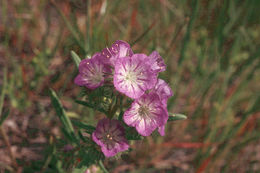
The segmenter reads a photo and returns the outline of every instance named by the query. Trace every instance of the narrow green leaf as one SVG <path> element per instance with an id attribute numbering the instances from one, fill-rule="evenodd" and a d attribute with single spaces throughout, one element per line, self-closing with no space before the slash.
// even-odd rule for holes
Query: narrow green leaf
<path id="1" fill-rule="evenodd" d="M 139 37 L 134 41 L 130 44 L 132 46 L 136 44 L 138 42 L 144 37 L 146 36 L 144 35 L 147 35 L 150 30 L 155 26 L 156 22 L 153 22 Z"/>
<path id="2" fill-rule="evenodd" d="M 73 51 L 71 51 L 71 55 L 74 62 L 77 68 L 78 68 L 81 60 L 79 56 Z"/>
<path id="3" fill-rule="evenodd" d="M 100 159 L 99 161 L 99 165 L 103 172 L 106 173 L 110 173 L 108 171 L 103 164 L 103 163 Z"/>
<path id="4" fill-rule="evenodd" d="M 244 71 L 256 61 L 260 55 L 260 49 L 257 49 L 256 52 L 252 53 L 249 58 L 248 58 L 245 60 L 240 64 L 239 64 L 232 74 L 229 80 L 229 84 L 233 83 L 240 75 L 241 77 L 242 72 Z"/>
<path id="5" fill-rule="evenodd" d="M 186 116 L 182 114 L 173 114 L 173 113 L 169 115 L 168 123 L 170 121 L 182 120 L 187 119 L 187 116 Z"/>
<path id="6" fill-rule="evenodd" d="M 73 125 L 77 126 L 78 128 L 85 129 L 87 133 L 91 134 L 92 133 L 95 131 L 95 127 L 90 125 L 88 125 L 82 122 L 74 120 L 72 120 Z"/>
<path id="7" fill-rule="evenodd" d="M 70 141 L 73 142 L 74 142 L 74 137 L 73 139 L 72 135 L 70 135 L 66 128 L 62 127 L 61 126 L 61 131 L 65 138 Z"/>
<path id="8" fill-rule="evenodd" d="M 199 5 L 198 0 L 192 0 L 192 10 L 191 15 L 187 28 L 187 30 L 183 39 L 182 44 L 180 55 L 180 57 L 178 61 L 178 65 L 181 65 L 184 59 L 185 59 L 185 55 L 187 48 L 190 38 L 192 28 L 195 20 L 197 16 Z"/>
<path id="9" fill-rule="evenodd" d="M 61 102 L 60 102 L 58 97 L 55 92 L 51 89 L 50 90 L 50 94 L 52 105 L 54 106 L 56 113 L 61 121 L 63 125 L 65 133 L 66 136 L 70 136 L 70 140 L 75 139 L 71 142 L 75 142 L 76 139 L 73 127 L 71 122 L 69 118 L 66 114 L 65 110 L 64 110 L 62 105 Z"/>
<path id="10" fill-rule="evenodd" d="M 76 103 L 89 107 L 93 109 L 94 109 L 94 106 L 91 104 L 85 101 L 77 100 L 75 100 Z"/>
<path id="11" fill-rule="evenodd" d="M 123 116 L 124 112 L 122 111 L 121 111 L 118 117 L 118 120 L 121 121 L 123 120 Z"/>
<path id="12" fill-rule="evenodd" d="M 95 110 L 99 110 L 98 111 L 103 113 L 106 114 L 108 113 L 103 109 L 101 108 L 94 108 L 96 107 L 92 104 L 85 101 L 77 100 L 75 100 L 76 103 L 89 107 Z"/>
<path id="13" fill-rule="evenodd" d="M 0 119 L 0 127 L 4 121 L 8 116 L 10 111 L 8 110 L 7 112 L 3 113 Z"/>
<path id="14" fill-rule="evenodd" d="M 6 93 L 6 89 L 7 77 L 7 68 L 5 67 L 3 71 L 4 71 L 3 81 L 2 90 L 0 96 L 0 116 L 2 112 L 2 108 L 4 103 L 4 98 Z"/>
<path id="15" fill-rule="evenodd" d="M 248 112 L 250 114 L 256 112 L 260 110 L 260 105 L 259 107 L 260 103 L 260 94 L 256 99 L 254 103 Z"/>
<path id="16" fill-rule="evenodd" d="M 9 114 L 9 110 L 5 113 L 2 114 L 2 110 L 4 102 L 4 99 L 6 92 L 7 76 L 7 69 L 5 66 L 4 71 L 3 82 L 2 89 L 0 97 L 0 127 Z"/>

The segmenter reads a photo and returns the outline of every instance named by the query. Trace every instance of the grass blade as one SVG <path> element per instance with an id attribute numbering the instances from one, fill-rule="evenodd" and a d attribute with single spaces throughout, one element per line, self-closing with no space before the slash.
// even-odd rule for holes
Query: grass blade
<path id="1" fill-rule="evenodd" d="M 148 32 L 154 27 L 155 23 L 156 25 L 155 20 L 140 36 L 134 41 L 131 43 L 129 44 L 132 46 L 133 46 L 138 42 L 147 34 L 148 34 Z"/>
<path id="2" fill-rule="evenodd" d="M 79 56 L 73 51 L 71 51 L 71 55 L 74 62 L 77 68 L 78 68 L 81 60 Z"/>
<path id="3" fill-rule="evenodd" d="M 180 66 L 183 61 L 185 57 L 185 54 L 189 40 L 190 40 L 190 35 L 193 24 L 195 19 L 197 15 L 198 9 L 198 0 L 193 0 L 192 3 L 192 8 L 193 6 L 191 17 L 187 27 L 187 31 L 183 39 L 183 43 L 180 54 L 180 57 L 178 61 L 178 63 Z"/>

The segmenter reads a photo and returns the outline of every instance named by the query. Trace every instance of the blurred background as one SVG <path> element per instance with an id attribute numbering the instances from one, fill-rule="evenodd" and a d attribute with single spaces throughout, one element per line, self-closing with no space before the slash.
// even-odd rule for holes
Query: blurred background
<path id="1" fill-rule="evenodd" d="M 60 129 L 61 124 L 51 104 L 48 92 L 48 88 L 55 90 L 71 119 L 77 119 L 90 124 L 96 124 L 96 112 L 75 103 L 74 99 L 80 94 L 80 88 L 73 83 L 77 71 L 70 54 L 71 50 L 75 51 L 82 59 L 87 57 L 120 39 L 130 43 L 134 52 L 150 54 L 154 50 L 158 51 L 167 64 L 167 70 L 159 75 L 169 83 L 175 95 L 168 101 L 168 111 L 175 113 L 184 113 L 189 119 L 170 123 L 166 126 L 166 136 L 162 137 L 155 133 L 144 140 L 131 143 L 133 150 L 127 155 L 106 160 L 104 165 L 111 172 L 154 172 L 199 173 L 234 172 L 238 173 L 253 172 L 260 172 L 260 37 L 260 0 L 133 0 L 129 1 L 109 0 L 0 0 L 0 90 L 0 110 L 1 120 L 8 114 L 7 118 L 0 122 L 0 172 L 51 172 L 47 165 L 53 154 L 49 149 L 53 144 L 53 140 L 62 136 Z"/>

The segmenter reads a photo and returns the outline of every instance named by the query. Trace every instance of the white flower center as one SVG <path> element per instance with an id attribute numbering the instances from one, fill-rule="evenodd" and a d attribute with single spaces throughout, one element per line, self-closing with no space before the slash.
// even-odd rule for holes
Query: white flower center
<path id="1" fill-rule="evenodd" d="M 125 79 L 131 82 L 136 82 L 137 76 L 136 78 L 136 74 L 132 71 L 130 71 L 126 74 Z"/>
<path id="2" fill-rule="evenodd" d="M 150 115 L 150 111 L 148 107 L 146 106 L 140 106 L 138 110 L 139 115 L 142 117 L 148 117 Z"/>
<path id="3" fill-rule="evenodd" d="M 93 77 L 93 82 L 98 83 L 101 81 L 102 81 L 103 77 L 103 74 L 101 73 L 99 73 L 94 76 Z"/>

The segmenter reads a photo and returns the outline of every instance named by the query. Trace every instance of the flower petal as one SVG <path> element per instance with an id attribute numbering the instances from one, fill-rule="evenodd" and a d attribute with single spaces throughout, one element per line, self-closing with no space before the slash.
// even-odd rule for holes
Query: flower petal
<path id="1" fill-rule="evenodd" d="M 153 92 L 157 93 L 160 97 L 160 98 L 164 104 L 167 104 L 167 100 L 172 96 L 173 96 L 173 93 L 171 89 L 167 83 L 163 80 L 162 79 L 158 79 L 156 84 L 154 88 L 153 88 L 151 92 Z"/>
<path id="2" fill-rule="evenodd" d="M 161 136 L 164 136 L 165 134 L 165 125 L 158 127 L 158 131 Z"/>
<path id="3" fill-rule="evenodd" d="M 151 69 L 156 72 L 160 72 L 165 71 L 166 67 L 166 66 L 162 58 L 157 51 L 153 51 L 149 56 L 149 62 L 151 66 Z"/>
<path id="4" fill-rule="evenodd" d="M 104 63 L 108 64 L 112 66 L 114 66 L 117 59 L 122 57 L 131 56 L 133 55 L 133 51 L 131 50 L 130 45 L 126 42 L 121 40 L 117 40 L 116 42 L 112 44 L 111 48 L 106 48 L 102 50 L 101 54 L 103 57 Z"/>
<path id="5" fill-rule="evenodd" d="M 101 149 L 102 151 L 106 157 L 112 157 L 114 156 L 119 152 L 127 150 L 129 148 L 129 144 L 128 143 L 124 141 L 124 142 L 119 143 L 121 144 L 117 143 L 116 143 L 114 147 L 109 150 L 108 147 L 103 147 L 105 146 L 101 147 Z"/>

